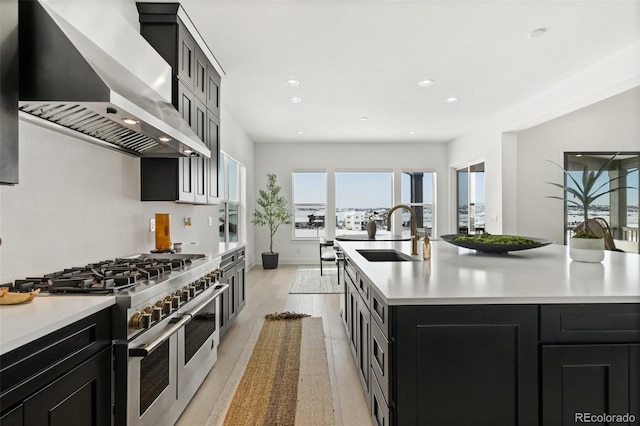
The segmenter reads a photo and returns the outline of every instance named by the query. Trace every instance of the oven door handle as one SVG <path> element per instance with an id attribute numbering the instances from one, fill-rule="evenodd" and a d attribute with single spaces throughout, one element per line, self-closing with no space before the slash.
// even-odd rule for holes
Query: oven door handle
<path id="1" fill-rule="evenodd" d="M 192 319 L 190 314 L 186 314 L 171 320 L 172 326 L 162 333 L 159 337 L 147 344 L 136 348 L 129 348 L 129 357 L 145 357 L 158 347 L 165 341 L 169 338 L 188 322 Z"/>
<path id="2" fill-rule="evenodd" d="M 214 292 L 203 302 L 194 309 L 187 312 L 191 317 L 195 317 L 201 310 L 217 297 L 219 297 L 222 292 L 227 288 L 228 288 L 228 284 L 217 284 Z"/>
<path id="3" fill-rule="evenodd" d="M 207 305 L 222 293 L 228 286 L 228 284 L 218 284 L 216 290 L 203 302 L 196 307 L 196 308 L 185 314 L 172 320 L 173 325 L 157 338 L 149 343 L 140 347 L 129 349 L 129 357 L 145 357 L 148 355 L 193 318 L 195 316 Z"/>

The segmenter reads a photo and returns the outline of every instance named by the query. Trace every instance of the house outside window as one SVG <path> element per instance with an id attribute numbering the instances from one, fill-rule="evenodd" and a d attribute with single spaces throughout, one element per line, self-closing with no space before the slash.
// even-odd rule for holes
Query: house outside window
<path id="1" fill-rule="evenodd" d="M 377 226 L 377 232 L 381 234 L 389 233 L 386 229 L 386 219 L 389 210 L 392 206 L 393 195 L 393 172 L 368 172 L 342 171 L 335 173 L 336 215 L 336 234 L 361 234 L 366 228 L 366 223 L 371 220 L 375 221 Z M 404 224 L 404 214 L 409 215 L 406 211 L 403 215 Z"/>
<path id="2" fill-rule="evenodd" d="M 593 203 L 588 212 L 589 218 L 602 218 L 609 227 L 617 249 L 636 253 L 640 251 L 638 215 L 639 206 L 640 180 L 638 169 L 640 165 L 640 155 L 636 152 L 618 153 L 608 169 L 602 175 L 595 185 L 596 193 L 606 192 L 617 187 L 630 187 L 601 196 Z M 588 172 L 596 172 L 615 152 L 570 152 L 565 154 L 565 169 L 578 182 L 582 182 L 585 164 Z M 574 228 L 584 220 L 583 212 L 570 205 L 565 204 L 565 235 L 567 239 L 572 235 Z M 567 177 L 564 183 L 570 187 L 575 187 L 573 181 Z"/>
<path id="3" fill-rule="evenodd" d="M 326 172 L 306 171 L 292 172 L 293 205 L 294 215 L 293 239 L 315 239 L 324 238 L 326 234 L 326 222 L 327 176 Z"/>

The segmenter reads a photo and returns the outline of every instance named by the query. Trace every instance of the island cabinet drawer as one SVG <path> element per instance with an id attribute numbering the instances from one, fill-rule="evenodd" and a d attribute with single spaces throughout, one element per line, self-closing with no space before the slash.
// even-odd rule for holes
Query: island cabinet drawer
<path id="1" fill-rule="evenodd" d="M 358 278 L 357 270 L 354 265 L 352 260 L 350 258 L 346 257 L 345 256 L 344 263 L 345 279 L 350 279 L 354 286 L 356 285 Z"/>
<path id="2" fill-rule="evenodd" d="M 375 379 L 372 380 L 371 405 L 371 415 L 374 426 L 389 426 L 390 422 L 389 407 L 382 394 L 380 387 Z"/>
<path id="3" fill-rule="evenodd" d="M 587 343 L 635 343 L 640 342 L 640 304 L 568 304 L 566 305 L 542 305 L 540 309 L 540 330 L 542 343 L 570 343 L 574 342 Z"/>
<path id="4" fill-rule="evenodd" d="M 372 322 L 371 329 L 371 346 L 370 350 L 371 370 L 379 385 L 385 401 L 389 401 L 389 344 L 387 339 L 383 334 L 379 326 L 374 322 Z"/>
<path id="5" fill-rule="evenodd" d="M 358 273 L 358 278 L 356 284 L 357 289 L 361 297 L 369 308 L 369 300 L 371 285 L 370 281 L 361 273 Z"/>
<path id="6" fill-rule="evenodd" d="M 0 356 L 0 408 L 3 410 L 27 398 L 31 395 L 47 386 L 62 375 L 72 370 L 82 363 L 106 349 L 111 347 L 110 310 L 105 309 L 7 353 Z"/>
<path id="7" fill-rule="evenodd" d="M 370 299 L 369 303 L 372 317 L 377 324 L 380 328 L 384 336 L 388 338 L 388 306 L 382 298 L 380 294 L 376 291 L 374 287 L 370 287 Z"/>

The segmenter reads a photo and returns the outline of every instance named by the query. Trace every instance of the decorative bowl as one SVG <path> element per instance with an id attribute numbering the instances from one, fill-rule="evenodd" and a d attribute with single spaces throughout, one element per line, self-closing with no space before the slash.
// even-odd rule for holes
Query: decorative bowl
<path id="1" fill-rule="evenodd" d="M 553 243 L 553 241 L 531 237 L 521 237 L 534 241 L 531 243 L 523 243 L 517 244 L 505 243 L 507 244 L 499 243 L 491 243 L 472 241 L 455 241 L 454 238 L 462 236 L 466 236 L 466 234 L 452 234 L 440 236 L 441 239 L 449 243 L 454 245 L 487 253 L 504 253 L 514 251 L 524 250 L 542 247 Z"/>

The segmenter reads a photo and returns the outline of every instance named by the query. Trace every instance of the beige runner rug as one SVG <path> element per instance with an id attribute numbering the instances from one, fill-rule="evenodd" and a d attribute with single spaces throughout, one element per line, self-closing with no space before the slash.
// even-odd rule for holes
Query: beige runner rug
<path id="1" fill-rule="evenodd" d="M 215 407 L 206 423 L 229 426 L 258 425 L 334 425 L 332 399 L 323 328 L 321 318 L 303 318 L 305 319 L 265 321 L 258 337 L 241 379 L 232 377 L 227 387 L 233 395 L 233 399 L 224 407 Z M 239 361 L 240 368 L 246 355 L 242 355 Z M 245 350 L 251 349 L 251 341 Z"/>

